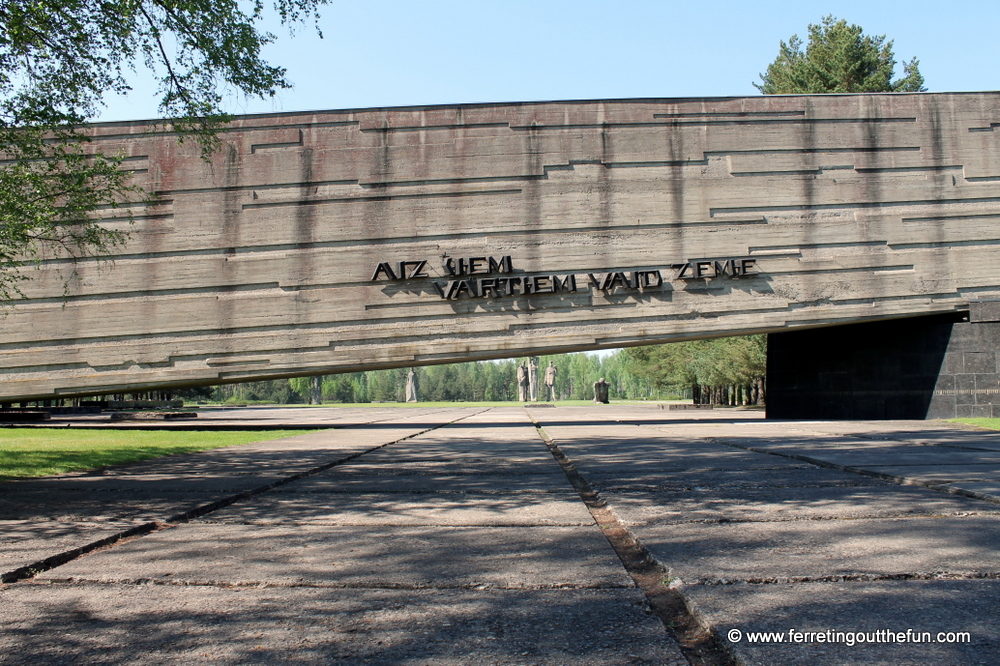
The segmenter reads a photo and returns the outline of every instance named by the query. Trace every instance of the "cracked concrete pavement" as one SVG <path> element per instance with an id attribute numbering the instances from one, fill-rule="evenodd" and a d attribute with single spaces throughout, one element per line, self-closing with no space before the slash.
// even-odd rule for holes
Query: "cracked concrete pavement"
<path id="1" fill-rule="evenodd" d="M 651 406 L 598 406 L 582 408 L 295 409 L 267 411 L 267 423 L 324 423 L 333 429 L 267 442 L 133 464 L 95 473 L 0 484 L 0 570 L 8 573 L 140 525 L 152 525 L 148 534 L 120 540 L 0 588 L 0 663 L 87 663 L 664 664 L 697 663 L 703 655 L 680 649 L 627 571 L 540 436 L 550 437 L 617 519 L 662 568 L 664 581 L 682 594 L 692 615 L 716 637 L 715 663 L 750 664 L 1000 664 L 1000 631 L 993 620 L 1000 608 L 1000 434 L 923 422 L 768 422 L 757 412 L 726 410 L 672 412 Z M 880 631 L 970 632 L 968 643 L 750 642 L 751 632 Z M 197 509 L 230 498 L 210 511 Z"/>
<path id="2" fill-rule="evenodd" d="M 1000 498 L 979 490 L 995 480 L 1000 434 L 925 422 L 769 422 L 735 410 L 671 417 L 648 409 L 620 407 L 612 410 L 553 410 L 536 413 L 541 425 L 591 482 L 618 517 L 673 578 L 698 620 L 712 627 L 737 664 L 1000 664 L 1000 631 L 994 621 L 1000 584 L 1000 564 L 996 555 L 1000 540 Z M 750 632 L 812 632 L 907 631 L 970 632 L 969 643 L 832 643 L 820 641 L 751 643 Z M 740 631 L 740 641 L 728 639 L 730 630 Z"/>
<path id="3" fill-rule="evenodd" d="M 330 460 L 367 451 L 360 457 L 207 513 L 98 550 L 0 590 L 0 663 L 152 663 L 595 664 L 687 664 L 635 585 L 522 409 L 404 410 L 374 426 L 358 425 L 280 440 L 122 467 L 107 473 L 3 484 L 5 551 L 7 568 L 122 528 L 131 508 L 134 522 L 160 520 L 200 502 L 273 482 L 282 475 L 312 469 Z M 12 507 L 27 507 L 45 496 L 25 517 Z"/>

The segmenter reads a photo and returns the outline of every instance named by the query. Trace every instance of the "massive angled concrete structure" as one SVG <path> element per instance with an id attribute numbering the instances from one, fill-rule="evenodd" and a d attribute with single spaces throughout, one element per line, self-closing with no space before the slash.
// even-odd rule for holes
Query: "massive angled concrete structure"
<path id="1" fill-rule="evenodd" d="M 56 259 L 44 262 L 4 320 L 0 337 L 0 400 L 35 399 L 609 347 L 747 333 L 774 332 L 942 313 L 959 318 L 977 302 L 1000 297 L 1000 227 L 1000 93 L 795 96 L 496 104 L 274 114 L 240 117 L 223 133 L 223 148 L 207 162 L 195 146 L 148 122 L 97 124 L 89 130 L 102 151 L 125 150 L 137 181 L 158 197 L 134 209 L 135 225 L 110 212 L 107 224 L 130 230 L 132 239 L 110 262 Z M 794 393 L 862 390 L 844 384 L 803 386 L 787 381 Z"/>

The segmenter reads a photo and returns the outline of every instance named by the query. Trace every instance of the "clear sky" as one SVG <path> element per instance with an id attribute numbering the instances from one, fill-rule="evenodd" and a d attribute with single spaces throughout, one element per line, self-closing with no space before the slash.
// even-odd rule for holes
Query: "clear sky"
<path id="1" fill-rule="evenodd" d="M 885 0 L 812 2 L 808 1 L 634 0 L 424 0 L 333 0 L 323 11 L 321 40 L 311 26 L 300 27 L 293 37 L 279 24 L 264 26 L 279 37 L 265 52 L 269 62 L 286 67 L 295 88 L 266 101 L 230 97 L 227 110 L 235 114 L 408 105 L 608 98 L 734 96 L 759 94 L 752 85 L 777 54 L 779 41 L 807 34 L 807 27 L 829 13 L 862 26 L 869 35 L 888 35 L 900 63 L 916 56 L 930 91 L 1000 90 L 1000 3 L 977 0 L 938 2 Z M 154 85 L 138 76 L 127 99 L 111 99 L 101 121 L 157 118 Z"/>

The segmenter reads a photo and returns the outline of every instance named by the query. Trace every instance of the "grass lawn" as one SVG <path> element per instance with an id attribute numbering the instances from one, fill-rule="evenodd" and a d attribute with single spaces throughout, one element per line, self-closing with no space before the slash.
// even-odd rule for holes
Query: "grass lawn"
<path id="1" fill-rule="evenodd" d="M 995 430 L 1000 430 L 1000 418 L 969 418 L 965 419 L 951 419 L 951 421 Z"/>
<path id="2" fill-rule="evenodd" d="M 157 431 L 27 428 L 0 428 L 0 479 L 40 477 L 67 472 L 88 470 L 151 458 L 269 440 L 315 432 L 302 430 L 284 431 Z"/>

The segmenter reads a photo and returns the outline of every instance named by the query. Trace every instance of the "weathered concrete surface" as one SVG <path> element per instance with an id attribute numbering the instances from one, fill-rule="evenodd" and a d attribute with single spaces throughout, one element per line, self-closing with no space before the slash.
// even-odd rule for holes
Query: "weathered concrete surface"
<path id="1" fill-rule="evenodd" d="M 124 531 L 135 525 L 131 522 L 115 521 L 86 522 L 77 520 L 58 520 L 46 522 L 38 522 L 34 520 L 1 520 L 0 525 L 0 568 L 4 573 L 39 561 L 45 558 Z"/>
<path id="2" fill-rule="evenodd" d="M 959 576 L 998 572 L 997 550 L 1000 546 L 1000 515 L 962 516 L 926 516 L 902 519 L 839 517 L 833 508 L 834 517 L 828 520 L 778 520 L 729 524 L 644 525 L 635 528 L 635 532 L 660 561 L 669 563 L 672 574 L 690 582 L 728 580 L 757 582 L 784 579 L 860 576 L 928 575 L 943 572 Z"/>
<path id="3" fill-rule="evenodd" d="M 164 663 L 261 664 L 281 663 L 468 664 L 684 664 L 679 648 L 654 614 L 520 407 L 477 414 L 473 409 L 445 410 L 436 416 L 438 425 L 463 417 L 452 425 L 431 430 L 185 523 L 96 552 L 0 590 L 0 661 L 146 664 Z M 351 427 L 286 439 L 273 461 L 284 455 L 295 471 L 310 450 L 365 446 L 413 430 L 389 420 L 381 428 Z M 191 488 L 208 468 L 192 456 Z M 166 463 L 173 475 L 182 480 L 182 458 Z M 399 423 L 429 420 L 430 416 L 410 416 Z"/>
<path id="4" fill-rule="evenodd" d="M 471 526 L 459 527 L 423 525 L 419 527 L 295 525 L 293 515 L 287 526 L 192 524 L 164 531 L 76 561 L 38 576 L 39 581 L 54 580 L 121 582 L 144 580 L 202 585 L 312 584 L 321 586 L 391 588 L 458 587 L 537 588 L 560 587 L 603 588 L 630 588 L 632 583 L 607 543 L 594 528 L 515 526 L 503 528 Z"/>
<path id="5" fill-rule="evenodd" d="M 290 515 L 299 524 L 358 525 L 430 525 L 465 526 L 472 525 L 513 526 L 517 525 L 542 526 L 590 525 L 594 520 L 571 488 L 556 494 L 547 492 L 544 502 L 538 502 L 538 492 L 520 495 L 509 493 L 457 493 L 449 488 L 438 491 L 421 490 L 410 493 L 395 493 L 391 496 L 371 493 L 317 497 L 315 492 L 291 497 L 269 497 L 260 499 L 252 505 L 242 504 L 228 508 L 223 514 L 227 520 L 238 520 L 256 525 L 263 525 L 287 521 Z M 435 502 L 427 503 L 428 491 L 439 495 Z"/>
<path id="6" fill-rule="evenodd" d="M 0 663 L 66 664 L 296 664 L 464 666 L 469 664 L 566 665 L 592 666 L 619 665 L 680 666 L 687 663 L 664 638 L 662 625 L 648 614 L 634 590 L 619 589 L 503 590 L 424 590 L 288 588 L 236 588 L 142 585 L 24 585 L 2 591 L 4 632 L 0 633 Z"/>
<path id="7" fill-rule="evenodd" d="M 105 224 L 132 232 L 132 239 L 105 266 L 90 258 L 46 260 L 23 287 L 29 300 L 12 304 L 0 337 L 0 399 L 64 397 L 138 389 L 523 355 L 529 352 L 586 349 L 969 310 L 971 300 L 1000 296 L 1000 272 L 991 256 L 1000 204 L 1000 94 L 879 94 L 492 104 L 270 114 L 237 118 L 222 135 L 223 148 L 206 163 L 192 141 L 179 145 L 169 129 L 141 121 L 92 126 L 95 147 L 126 153 L 137 182 L 159 196 L 153 204 L 133 206 L 134 227 L 123 210 L 109 211 Z M 473 282 L 460 284 L 446 269 L 448 258 L 461 273 L 463 259 Z M 64 277 L 76 272 L 64 300 Z"/>
<path id="8" fill-rule="evenodd" d="M 830 468 L 818 468 L 786 455 L 807 456 L 863 469 L 890 456 L 901 470 L 915 470 L 924 477 L 961 465 L 965 453 L 979 462 L 974 466 L 1000 486 L 1000 474 L 988 462 L 1000 434 L 909 422 L 861 423 L 774 423 L 737 409 L 684 415 L 640 407 L 533 410 L 534 417 L 680 587 L 694 613 L 742 663 L 770 666 L 808 664 L 983 664 L 1000 662 L 1000 633 L 992 619 L 998 611 L 1000 507 L 994 503 Z M 940 632 L 970 631 L 969 643 L 871 644 L 856 646 L 810 640 L 803 644 L 749 643 L 748 632 L 904 630 Z M 740 641 L 728 638 L 730 629 L 742 632 Z M 910 455 L 921 465 L 908 466 Z"/>
<path id="9" fill-rule="evenodd" d="M 240 486 L 256 454 L 265 462 L 258 480 L 278 478 L 283 455 L 294 472 L 346 451 L 396 442 L 348 462 L 157 532 L 87 555 L 28 580 L 0 588 L 0 663 L 192 663 L 561 664 L 679 664 L 680 654 L 580 504 L 522 408 L 399 413 L 377 424 L 351 426 L 255 446 L 253 455 L 220 458 L 215 473 L 204 454 L 162 461 L 91 478 L 93 491 L 79 477 L 0 486 L 6 497 L 36 497 L 46 484 L 79 483 L 6 528 L 33 531 L 31 547 L 45 554 L 128 524 L 157 515 L 191 493 L 203 499 Z M 759 412 L 732 410 L 679 414 L 644 405 L 527 410 L 661 566 L 699 619 L 741 663 L 774 666 L 809 664 L 990 664 L 1000 662 L 1000 631 L 993 620 L 999 610 L 1000 504 L 817 464 L 873 471 L 888 456 L 900 470 L 976 466 L 983 486 L 1000 487 L 988 456 L 1000 456 L 1000 434 L 920 422 L 765 422 Z M 749 642 L 749 632 L 852 631 L 970 632 L 969 643 L 872 644 Z M 122 507 L 94 499 L 99 494 L 137 493 L 142 477 L 155 478 Z M 5 561 L 22 562 L 25 548 L 13 548 Z M 970 454 L 977 462 L 952 464 L 951 455 Z"/>
<path id="10" fill-rule="evenodd" d="M 473 414 L 481 409 L 443 409 L 397 411 L 393 422 L 387 412 L 373 412 L 365 424 L 363 414 L 353 415 L 358 422 L 347 437 L 334 430 L 190 454 L 139 462 L 90 473 L 79 473 L 41 479 L 0 483 L 0 544 L 5 572 L 28 565 L 67 550 L 87 544 L 150 521 L 160 521 L 235 494 L 256 489 L 331 462 L 375 448 Z M 290 413 L 289 418 L 319 415 Z"/>
<path id="11" fill-rule="evenodd" d="M 861 431 L 851 434 L 840 429 L 832 422 L 796 426 L 799 434 L 776 439 L 767 435 L 768 430 L 758 428 L 760 434 L 755 436 L 746 432 L 721 439 L 728 444 L 831 465 L 852 470 L 860 470 L 911 483 L 926 485 L 1000 502 L 997 482 L 1000 478 L 1000 434 L 979 430 L 953 428 L 943 432 L 931 427 L 924 429 L 910 422 L 887 422 L 881 427 L 866 424 Z"/>
<path id="12" fill-rule="evenodd" d="M 998 663 L 996 611 L 1000 604 L 1000 584 L 996 581 L 965 580 L 957 581 L 868 582 L 863 584 L 800 583 L 796 584 L 699 586 L 686 588 L 685 593 L 696 607 L 704 621 L 717 627 L 723 637 L 732 629 L 743 631 L 742 639 L 729 645 L 747 666 L 773 666 L 781 664 L 861 664 L 881 666 L 923 666 L 930 664 L 981 666 Z M 950 643 L 904 642 L 873 644 L 855 639 L 855 644 L 818 642 L 814 639 L 800 643 L 787 642 L 788 632 L 824 632 L 830 630 L 859 632 L 898 631 L 930 632 L 934 641 L 939 632 L 967 631 L 972 635 L 969 642 Z M 786 642 L 751 643 L 745 634 L 750 631 L 783 632 Z"/>
<path id="13" fill-rule="evenodd" d="M 714 481 L 707 475 L 688 487 L 662 491 L 648 491 L 603 483 L 607 496 L 615 499 L 616 512 L 627 524 L 658 525 L 664 526 L 695 521 L 728 521 L 743 522 L 810 521 L 838 520 L 862 518 L 899 518 L 911 515 L 957 515 L 973 506 L 943 494 L 930 495 L 914 487 L 868 487 L 858 484 L 836 486 L 812 485 L 769 485 L 765 479 L 735 487 L 727 483 L 726 474 Z"/>

